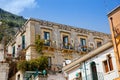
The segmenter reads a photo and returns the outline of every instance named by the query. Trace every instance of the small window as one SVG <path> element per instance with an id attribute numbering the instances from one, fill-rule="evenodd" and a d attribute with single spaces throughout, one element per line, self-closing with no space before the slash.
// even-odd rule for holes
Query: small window
<path id="1" fill-rule="evenodd" d="M 50 33 L 48 32 L 44 32 L 44 39 L 46 40 L 50 40 Z"/>
<path id="2" fill-rule="evenodd" d="M 106 73 L 113 70 L 112 58 L 111 55 L 107 55 L 107 60 L 103 61 L 104 69 Z"/>
<path id="3" fill-rule="evenodd" d="M 85 38 L 80 38 L 80 42 L 81 50 L 83 51 L 87 51 L 86 40 Z"/>
<path id="4" fill-rule="evenodd" d="M 45 44 L 43 45 L 50 46 L 50 33 L 48 32 L 44 32 L 44 34 Z"/>
<path id="5" fill-rule="evenodd" d="M 86 39 L 82 38 L 80 38 L 81 47 L 82 46 L 86 46 Z"/>
<path id="6" fill-rule="evenodd" d="M 22 49 L 25 49 L 25 36 L 23 34 L 22 39 Z"/>
<path id="7" fill-rule="evenodd" d="M 97 47 L 99 47 L 103 44 L 102 43 L 101 41 L 97 41 Z"/>
<path id="8" fill-rule="evenodd" d="M 63 46 L 64 48 L 68 48 L 68 36 L 63 36 Z"/>
<path id="9" fill-rule="evenodd" d="M 13 49 L 12 56 L 15 57 L 15 46 L 13 46 Z"/>

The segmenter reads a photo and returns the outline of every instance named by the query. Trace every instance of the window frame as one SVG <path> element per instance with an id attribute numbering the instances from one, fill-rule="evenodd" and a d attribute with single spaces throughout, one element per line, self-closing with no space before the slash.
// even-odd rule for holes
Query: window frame
<path id="1" fill-rule="evenodd" d="M 107 56 L 106 54 L 106 60 L 103 61 L 102 61 L 105 74 L 106 73 L 108 73 L 114 70 L 113 62 L 112 61 L 112 57 L 111 57 L 111 61 L 112 63 L 110 63 L 109 62 L 108 56 L 111 56 L 111 55 L 112 54 L 108 54 Z M 107 72 L 104 64 L 105 61 L 106 61 L 107 63 L 108 70 Z M 112 70 L 111 68 L 111 64 L 112 64 Z"/>

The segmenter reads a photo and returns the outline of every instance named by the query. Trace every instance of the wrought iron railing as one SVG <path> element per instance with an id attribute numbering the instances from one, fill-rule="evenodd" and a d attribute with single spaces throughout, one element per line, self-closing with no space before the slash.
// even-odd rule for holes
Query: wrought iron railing
<path id="1" fill-rule="evenodd" d="M 60 45 L 62 48 L 63 49 L 75 49 L 74 45 L 73 45 L 70 43 L 64 43 Z"/>

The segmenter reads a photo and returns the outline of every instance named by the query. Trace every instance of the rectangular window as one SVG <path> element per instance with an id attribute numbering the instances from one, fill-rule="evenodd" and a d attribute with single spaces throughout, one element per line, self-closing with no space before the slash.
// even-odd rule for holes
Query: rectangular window
<path id="1" fill-rule="evenodd" d="M 68 48 L 68 36 L 63 36 L 63 46 L 64 48 Z"/>
<path id="2" fill-rule="evenodd" d="M 13 46 L 13 54 L 12 52 L 14 58 L 15 56 L 15 46 Z"/>
<path id="3" fill-rule="evenodd" d="M 50 33 L 48 32 L 44 32 L 44 39 L 46 40 L 50 40 Z"/>
<path id="4" fill-rule="evenodd" d="M 82 52 L 83 51 L 87 51 L 86 40 L 87 39 L 81 38 L 80 37 L 80 41 L 81 45 L 80 43 L 81 47 Z"/>
<path id="5" fill-rule="evenodd" d="M 102 43 L 101 41 L 97 41 L 97 47 L 99 47 L 103 44 Z"/>
<path id="6" fill-rule="evenodd" d="M 22 49 L 25 49 L 25 36 L 23 34 L 22 39 Z"/>
<path id="7" fill-rule="evenodd" d="M 44 32 L 44 34 L 45 44 L 43 45 L 50 46 L 50 33 L 48 32 Z"/>
<path id="8" fill-rule="evenodd" d="M 81 47 L 82 46 L 86 46 L 86 39 L 82 38 L 80 38 Z"/>
<path id="9" fill-rule="evenodd" d="M 113 70 L 113 67 L 111 55 L 107 55 L 107 60 L 103 61 L 104 67 L 106 73 Z"/>
<path id="10" fill-rule="evenodd" d="M 106 73 L 109 71 L 108 66 L 107 60 L 106 60 L 102 63 L 104 64 L 104 68 Z"/>

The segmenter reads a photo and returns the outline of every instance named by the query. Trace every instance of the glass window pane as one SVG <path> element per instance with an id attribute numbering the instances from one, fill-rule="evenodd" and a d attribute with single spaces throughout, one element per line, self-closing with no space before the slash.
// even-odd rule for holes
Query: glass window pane
<path id="1" fill-rule="evenodd" d="M 82 46 L 86 46 L 86 39 L 82 38 L 80 38 L 81 47 Z"/>

